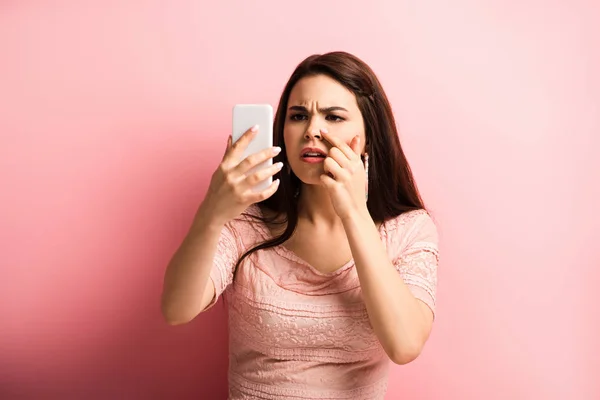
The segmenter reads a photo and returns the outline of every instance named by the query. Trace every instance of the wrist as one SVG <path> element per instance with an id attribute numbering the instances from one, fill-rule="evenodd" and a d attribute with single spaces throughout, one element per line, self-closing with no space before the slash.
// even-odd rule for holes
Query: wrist
<path id="1" fill-rule="evenodd" d="M 354 225 L 358 223 L 359 224 L 365 222 L 373 222 L 368 210 L 365 206 L 364 208 L 357 209 L 353 211 L 343 218 L 342 219 L 342 223 L 345 225 L 350 226 Z"/>
<path id="2" fill-rule="evenodd" d="M 207 203 L 203 202 L 200 206 L 195 216 L 194 220 L 192 224 L 192 231 L 203 230 L 216 231 L 220 232 L 228 221 L 224 218 L 220 218 L 218 213 Z"/>

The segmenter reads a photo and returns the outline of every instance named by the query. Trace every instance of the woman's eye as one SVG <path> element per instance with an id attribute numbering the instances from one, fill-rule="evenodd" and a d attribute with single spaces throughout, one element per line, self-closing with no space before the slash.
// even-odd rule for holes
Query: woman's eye
<path id="1" fill-rule="evenodd" d="M 303 121 L 308 119 L 308 116 L 305 114 L 293 114 L 289 117 L 291 121 Z M 331 115 L 327 115 L 325 119 L 328 121 L 335 122 L 340 122 L 345 120 L 341 117 L 336 115 L 330 114 Z"/>
<path id="2" fill-rule="evenodd" d="M 300 121 L 306 119 L 306 116 L 302 114 L 294 114 L 290 116 L 290 119 L 293 121 Z"/>
<path id="3" fill-rule="evenodd" d="M 335 122 L 339 122 L 344 120 L 343 118 L 336 115 L 329 115 L 325 118 L 328 120 Z"/>

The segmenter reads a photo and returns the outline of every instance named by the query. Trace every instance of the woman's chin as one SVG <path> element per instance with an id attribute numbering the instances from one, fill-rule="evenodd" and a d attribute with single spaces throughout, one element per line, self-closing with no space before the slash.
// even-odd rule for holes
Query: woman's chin
<path id="1" fill-rule="evenodd" d="M 294 172 L 294 173 L 303 184 L 308 185 L 321 185 L 322 183 L 320 179 L 321 174 L 323 173 L 322 169 L 316 170 L 316 169 L 312 171 L 298 171 L 301 173 L 298 173 Z"/>

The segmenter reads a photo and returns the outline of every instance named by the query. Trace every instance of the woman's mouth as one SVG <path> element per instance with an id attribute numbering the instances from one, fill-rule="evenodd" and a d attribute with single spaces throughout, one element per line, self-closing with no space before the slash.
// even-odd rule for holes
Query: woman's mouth
<path id="1" fill-rule="evenodd" d="M 302 150 L 301 155 L 301 159 L 303 162 L 310 163 L 319 163 L 323 162 L 326 157 L 326 152 L 320 149 L 316 148 L 306 148 Z"/>

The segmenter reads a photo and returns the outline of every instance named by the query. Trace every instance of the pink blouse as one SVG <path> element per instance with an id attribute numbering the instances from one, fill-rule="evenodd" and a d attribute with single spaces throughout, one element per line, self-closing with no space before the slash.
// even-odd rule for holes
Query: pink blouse
<path id="1" fill-rule="evenodd" d="M 238 257 L 254 244 L 272 237 L 266 226 L 245 216 L 241 216 L 227 224 L 222 232 L 210 276 L 215 286 L 216 295 L 209 307 L 213 306 L 221 294 L 225 294 L 229 317 L 229 399 L 383 399 L 387 388 L 389 360 L 372 329 L 361 294 L 360 284 L 353 260 L 332 273 L 321 273 L 284 246 L 259 251 L 246 258 L 237 271 L 232 285 L 232 272 Z M 401 275 L 415 297 L 434 310 L 438 259 L 438 240 L 436 227 L 426 210 L 408 212 L 384 222 L 378 230 L 393 265 Z M 253 215 L 261 215 L 260 208 L 252 206 L 246 211 Z"/>

